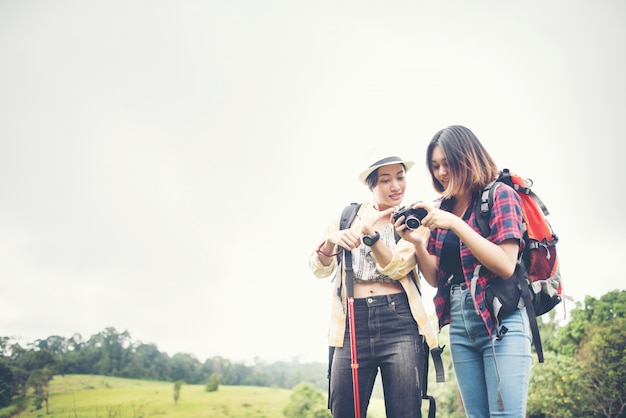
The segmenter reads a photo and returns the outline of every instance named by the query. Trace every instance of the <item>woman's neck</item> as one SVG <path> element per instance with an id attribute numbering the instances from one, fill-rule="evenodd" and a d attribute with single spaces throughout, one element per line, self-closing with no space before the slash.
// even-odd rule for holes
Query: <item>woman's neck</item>
<path id="1" fill-rule="evenodd" d="M 455 196 L 454 199 L 453 213 L 459 217 L 463 217 L 469 206 L 471 201 L 471 194 L 467 193 L 468 194 L 459 195 Z"/>
<path id="2" fill-rule="evenodd" d="M 392 206 L 380 203 L 374 202 L 372 205 L 375 210 L 379 211 L 383 211 L 388 209 L 392 207 Z"/>

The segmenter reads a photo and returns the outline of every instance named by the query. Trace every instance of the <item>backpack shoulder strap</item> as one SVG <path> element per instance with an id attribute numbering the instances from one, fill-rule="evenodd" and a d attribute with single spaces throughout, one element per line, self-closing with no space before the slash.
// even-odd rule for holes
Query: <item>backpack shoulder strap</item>
<path id="1" fill-rule="evenodd" d="M 345 275 L 346 280 L 345 281 L 347 293 L 349 297 L 353 297 L 353 278 L 352 255 L 351 251 L 349 251 L 345 250 L 340 251 L 338 257 L 342 257 L 345 258 L 345 263 L 344 268 L 346 276 Z M 345 207 L 340 220 L 340 230 L 349 228 L 357 214 L 357 213 L 360 208 L 361 204 L 357 203 L 352 203 Z"/>
<path id="2" fill-rule="evenodd" d="M 483 237 L 488 237 L 491 233 L 489 225 L 489 221 L 493 204 L 493 198 L 495 190 L 500 182 L 498 180 L 494 180 L 484 187 L 478 200 L 476 203 L 475 213 L 476 213 L 475 219 Z"/>
<path id="3" fill-rule="evenodd" d="M 340 220 L 339 230 L 341 230 L 349 228 L 354 220 L 362 204 L 353 202 L 346 206 L 343 211 Z M 342 258 L 345 258 L 346 285 L 349 295 L 351 295 L 353 291 L 352 287 L 353 285 L 353 277 L 351 253 L 350 251 L 343 250 L 338 252 L 338 262 L 341 263 Z"/>
<path id="4" fill-rule="evenodd" d="M 360 203 L 353 202 L 346 206 L 345 206 L 342 212 L 339 225 L 339 230 L 343 230 L 349 228 L 354 220 L 362 204 Z M 341 262 L 345 251 L 339 251 L 337 256 L 339 264 Z"/>
<path id="5" fill-rule="evenodd" d="M 352 202 L 352 203 L 348 205 L 344 208 L 341 216 L 340 221 L 339 229 L 341 230 L 349 228 L 356 216 L 361 206 L 361 203 Z"/>
<path id="6" fill-rule="evenodd" d="M 358 212 L 361 206 L 361 203 L 352 202 L 352 203 L 344 207 L 340 218 L 339 227 L 339 231 L 350 227 Z M 337 260 L 340 267 L 345 252 L 346 264 L 346 275 L 349 275 L 348 286 L 351 287 L 353 283 L 352 280 L 352 269 L 351 252 L 343 250 L 344 251 L 338 251 Z M 328 380 L 328 409 L 330 409 L 330 377 L 335 347 L 329 345 L 329 355 L 327 376 Z M 341 297 L 341 283 L 337 291 L 338 292 L 337 296 Z"/>

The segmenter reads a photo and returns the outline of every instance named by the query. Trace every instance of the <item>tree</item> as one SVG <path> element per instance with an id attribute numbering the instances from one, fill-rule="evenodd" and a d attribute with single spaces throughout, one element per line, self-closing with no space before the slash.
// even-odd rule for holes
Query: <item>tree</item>
<path id="1" fill-rule="evenodd" d="M 13 395 L 13 389 L 15 381 L 15 378 L 13 373 L 9 366 L 8 366 L 2 361 L 0 361 L 0 408 L 10 405 Z"/>
<path id="2" fill-rule="evenodd" d="M 570 321 L 558 331 L 552 348 L 561 355 L 573 357 L 572 361 L 581 369 L 577 376 L 576 387 L 567 389 L 571 393 L 580 393 L 577 399 L 580 414 L 575 416 L 587 416 L 622 417 L 626 416 L 626 336 L 624 329 L 626 325 L 626 291 L 614 290 L 597 299 L 587 295 L 584 306 L 578 304 L 570 313 Z M 565 406 L 558 413 L 553 411 L 558 404 L 553 398 L 542 412 L 552 412 L 552 417 L 571 416 L 564 412 Z M 552 382 L 563 384 L 563 376 L 560 381 L 556 372 L 551 376 L 548 368 L 545 384 Z M 539 370 L 540 375 L 546 365 Z"/>
<path id="3" fill-rule="evenodd" d="M 4 336 L 0 338 L 0 357 L 8 356 L 10 354 L 10 350 L 12 343 L 13 345 L 12 338 Z"/>
<path id="4" fill-rule="evenodd" d="M 213 392 L 218 390 L 219 386 L 219 379 L 217 375 L 218 374 L 213 373 L 210 377 L 206 385 L 205 390 L 208 392 Z"/>
<path id="5" fill-rule="evenodd" d="M 599 300 L 589 296 L 585 297 L 584 306 L 577 302 L 575 308 L 570 311 L 570 319 L 566 325 L 560 329 L 553 345 L 553 347 L 559 354 L 574 355 L 586 334 L 588 327 L 593 324 L 602 324 L 617 318 L 626 317 L 626 290 L 615 290 L 603 295 Z"/>
<path id="6" fill-rule="evenodd" d="M 180 398 L 180 394 L 182 386 L 184 383 L 184 381 L 180 380 L 179 380 L 174 383 L 174 400 L 176 405 L 177 403 Z"/>
<path id="7" fill-rule="evenodd" d="M 199 377 L 199 371 L 201 370 L 202 364 L 193 355 L 184 353 L 176 353 L 170 360 L 169 374 L 171 379 L 175 380 L 179 380 L 183 379 L 190 384 L 197 384 L 202 382 L 206 377 L 204 379 Z"/>
<path id="8" fill-rule="evenodd" d="M 46 369 L 53 372 L 56 371 L 56 362 L 53 355 L 48 350 L 32 349 L 31 350 L 25 351 L 16 362 L 17 366 L 27 371 Z"/>
<path id="9" fill-rule="evenodd" d="M 327 409 L 324 396 L 321 391 L 311 384 L 309 383 L 300 383 L 294 387 L 290 396 L 289 402 L 283 411 L 284 415 L 289 418 L 318 418 L 331 417 L 330 413 Z"/>
<path id="10" fill-rule="evenodd" d="M 556 418 L 569 418 L 589 416 L 587 402 L 591 394 L 584 376 L 583 364 L 571 357 L 556 354 L 547 350 L 544 354 L 545 358 L 544 363 L 534 362 L 531 375 L 527 405 L 527 413 L 530 418 L 541 418 L 545 417 Z"/>
<path id="11" fill-rule="evenodd" d="M 116 329 L 112 327 L 108 327 L 102 332 L 91 337 L 87 343 L 87 346 L 98 351 L 99 357 L 94 367 L 94 371 L 98 374 L 114 376 L 119 376 L 128 361 L 127 357 L 129 353 L 131 344 L 131 335 L 126 331 L 118 333 Z"/>
<path id="12" fill-rule="evenodd" d="M 596 415 L 611 418 L 626 417 L 626 332 L 626 318 L 620 317 L 612 319 L 601 325 L 589 327 L 582 341 L 576 356 L 584 365 L 585 376 L 593 394 L 588 400 L 591 411 Z"/>
<path id="13" fill-rule="evenodd" d="M 49 395 L 49 383 L 52 379 L 53 375 L 51 371 L 47 369 L 32 370 L 29 376 L 27 385 L 33 388 L 34 394 L 34 405 L 36 409 L 41 409 L 43 403 L 45 402 L 47 415 L 49 412 L 49 407 L 48 403 Z"/>

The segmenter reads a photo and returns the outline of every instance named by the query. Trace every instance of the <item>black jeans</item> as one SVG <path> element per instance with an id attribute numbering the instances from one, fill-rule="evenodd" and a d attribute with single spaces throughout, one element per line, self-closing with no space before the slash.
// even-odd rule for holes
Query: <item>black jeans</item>
<path id="1" fill-rule="evenodd" d="M 357 346 L 358 374 L 361 417 L 365 417 L 377 373 L 380 368 L 385 400 L 387 418 L 421 418 L 420 373 L 424 347 L 422 337 L 418 332 L 418 327 L 411 313 L 406 294 L 400 293 L 359 299 L 355 299 L 354 309 Z M 330 381 L 330 407 L 334 418 L 355 418 L 352 379 L 349 327 L 347 323 L 343 347 L 335 349 L 332 365 Z"/>

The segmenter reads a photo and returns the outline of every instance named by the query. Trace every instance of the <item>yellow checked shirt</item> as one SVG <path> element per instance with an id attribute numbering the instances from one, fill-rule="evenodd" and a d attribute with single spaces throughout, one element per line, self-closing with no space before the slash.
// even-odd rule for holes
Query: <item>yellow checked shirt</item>
<path id="1" fill-rule="evenodd" d="M 393 255 L 392 261 L 384 268 L 377 264 L 376 268 L 379 273 L 399 282 L 403 287 L 406 293 L 413 316 L 418 325 L 420 334 L 424 336 L 431 350 L 438 346 L 435 333 L 429 321 L 418 289 L 419 281 L 417 283 L 409 276 L 410 272 L 416 268 L 416 259 L 413 244 L 402 239 L 396 244 L 392 235 L 388 246 L 392 249 Z M 342 347 L 346 327 L 347 297 L 345 282 L 345 269 L 343 265 L 340 274 L 336 277 L 332 291 L 331 314 L 329 329 L 329 346 Z M 337 268 L 337 259 L 333 258 L 330 266 L 324 266 L 314 250 L 309 259 L 309 265 L 314 275 L 320 278 L 326 278 L 332 275 Z M 375 210 L 371 203 L 362 203 L 358 213 L 350 228 L 357 234 L 361 234 L 361 219 L 369 219 Z M 337 220 L 329 225 L 324 237 L 339 229 L 339 217 Z M 425 238 L 430 233 L 426 228 L 422 228 Z M 341 299 L 337 296 L 341 285 Z M 353 253 L 359 252 L 358 247 Z M 355 271 L 355 276 L 359 273 Z"/>

